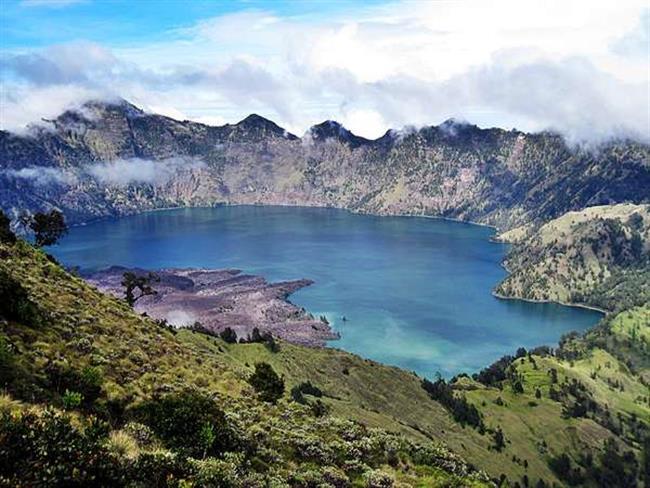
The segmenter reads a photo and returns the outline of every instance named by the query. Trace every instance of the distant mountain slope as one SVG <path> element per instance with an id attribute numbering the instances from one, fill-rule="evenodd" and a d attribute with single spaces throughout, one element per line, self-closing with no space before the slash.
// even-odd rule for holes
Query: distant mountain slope
<path id="1" fill-rule="evenodd" d="M 528 225 L 502 234 L 502 240 L 514 242 L 514 246 L 507 256 L 505 265 L 512 273 L 497 287 L 497 293 L 504 296 L 537 300 L 582 303 L 611 310 L 621 310 L 650 302 L 650 205 L 618 204 L 620 205 L 591 207 L 575 212 L 570 212 L 539 227 Z"/>
<path id="2" fill-rule="evenodd" d="M 650 151 L 649 146 L 625 140 L 593 150 L 569 148 L 557 134 L 545 133 L 535 134 L 484 128 L 449 121 L 439 126 L 389 133 L 374 141 L 358 137 L 333 120 L 315 126 L 301 139 L 262 117 L 253 114 L 237 124 L 215 127 L 146 113 L 124 101 L 116 103 L 87 103 L 80 111 L 68 111 L 44 127 L 22 136 L 0 131 L 0 204 L 5 211 L 59 207 L 72 223 L 168 206 L 212 205 L 222 203 L 253 203 L 330 206 L 381 214 L 425 214 L 459 218 L 510 228 L 536 220 L 544 220 L 588 206 L 632 201 L 637 203 L 650 202 Z"/>

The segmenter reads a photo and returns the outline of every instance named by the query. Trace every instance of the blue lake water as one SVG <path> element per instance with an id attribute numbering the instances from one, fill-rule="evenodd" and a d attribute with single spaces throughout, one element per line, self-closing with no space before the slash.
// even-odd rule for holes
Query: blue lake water
<path id="1" fill-rule="evenodd" d="M 305 278 L 314 280 L 315 284 L 294 294 L 290 299 L 316 315 L 326 315 L 342 337 L 330 345 L 385 363 L 399 366 L 429 377 L 439 372 L 445 376 L 477 370 L 520 346 L 555 345 L 562 334 L 571 330 L 583 330 L 595 324 L 601 316 L 598 312 L 549 304 L 496 299 L 490 292 L 506 274 L 501 265 L 507 246 L 489 241 L 494 231 L 485 227 L 436 219 L 357 215 L 342 210 L 311 208 L 235 206 L 227 207 L 167 210 L 75 227 L 63 241 L 51 250 L 65 265 L 94 269 L 115 265 L 136 266 L 145 268 L 182 267 L 236 268 L 274 280 Z"/>

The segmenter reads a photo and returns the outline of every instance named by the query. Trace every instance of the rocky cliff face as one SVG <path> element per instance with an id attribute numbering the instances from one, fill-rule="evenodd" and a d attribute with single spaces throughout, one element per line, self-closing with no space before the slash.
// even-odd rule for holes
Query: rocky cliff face
<path id="1" fill-rule="evenodd" d="M 448 121 L 443 125 L 402 132 L 389 132 L 375 141 L 356 136 L 335 122 L 327 121 L 312 128 L 303 138 L 296 137 L 265 118 L 253 114 L 237 124 L 216 127 L 149 114 L 126 102 L 112 103 L 87 103 L 81 111 L 69 112 L 24 136 L 0 131 L 0 206 L 9 213 L 24 209 L 61 208 L 71 223 L 171 206 L 191 206 L 230 203 L 335 206 L 365 213 L 435 215 L 471 220 L 508 228 L 530 221 L 551 219 L 568 211 L 595 205 L 630 201 L 639 203 L 650 201 L 650 147 L 630 141 L 617 142 L 594 150 L 568 148 L 560 136 L 548 133 L 533 134 L 497 129 L 480 129 L 475 126 Z"/>

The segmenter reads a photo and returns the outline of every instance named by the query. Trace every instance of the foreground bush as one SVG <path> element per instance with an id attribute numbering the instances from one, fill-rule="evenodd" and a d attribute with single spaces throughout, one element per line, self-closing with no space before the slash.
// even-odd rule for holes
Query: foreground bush
<path id="1" fill-rule="evenodd" d="M 278 375 L 268 363 L 263 362 L 255 364 L 255 371 L 249 379 L 249 382 L 258 393 L 261 400 L 272 403 L 276 403 L 282 396 L 284 392 L 284 379 Z"/>
<path id="2" fill-rule="evenodd" d="M 150 427 L 161 440 L 169 447 L 194 457 L 203 458 L 207 456 L 218 456 L 228 451 L 233 451 L 241 448 L 241 444 L 234 430 L 230 425 L 224 413 L 210 397 L 197 392 L 182 392 L 161 397 L 146 401 L 134 410 L 134 414 L 137 419 Z"/>
<path id="3" fill-rule="evenodd" d="M 4 271 L 0 270 L 0 299 L 0 317 L 10 320 L 18 322 L 25 325 L 34 327 L 40 325 L 43 321 L 42 315 L 36 304 L 32 302 L 27 292 L 21 283 Z"/>
<path id="4" fill-rule="evenodd" d="M 103 424 L 92 421 L 83 429 L 73 425 L 69 416 L 46 410 L 40 415 L 28 412 L 16 416 L 6 413 L 0 414 L 0 486 L 64 486 L 68 487 L 99 486 L 118 486 L 123 484 L 125 471 L 120 465 L 117 459 L 105 447 L 107 432 Z"/>

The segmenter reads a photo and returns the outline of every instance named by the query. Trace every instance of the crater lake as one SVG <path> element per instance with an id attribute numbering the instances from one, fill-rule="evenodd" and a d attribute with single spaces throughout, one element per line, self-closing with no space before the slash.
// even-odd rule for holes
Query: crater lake
<path id="1" fill-rule="evenodd" d="M 439 373 L 446 377 L 463 372 L 472 373 L 522 346 L 555 345 L 562 334 L 574 330 L 581 331 L 594 325 L 603 315 L 595 311 L 552 304 L 497 299 L 491 291 L 507 275 L 501 264 L 508 246 L 490 240 L 495 230 L 482 226 L 424 217 L 383 217 L 356 214 L 341 210 L 320 208 L 256 206 L 225 206 L 213 208 L 176 209 L 151 212 L 74 227 L 59 245 L 48 250 L 66 265 L 95 270 L 115 265 L 153 269 L 176 267 L 237 268 L 273 281 L 307 278 L 316 282 L 291 296 L 290 300 L 317 316 L 325 315 L 342 337 L 329 345 L 384 363 L 401 367 L 431 378 Z"/>

